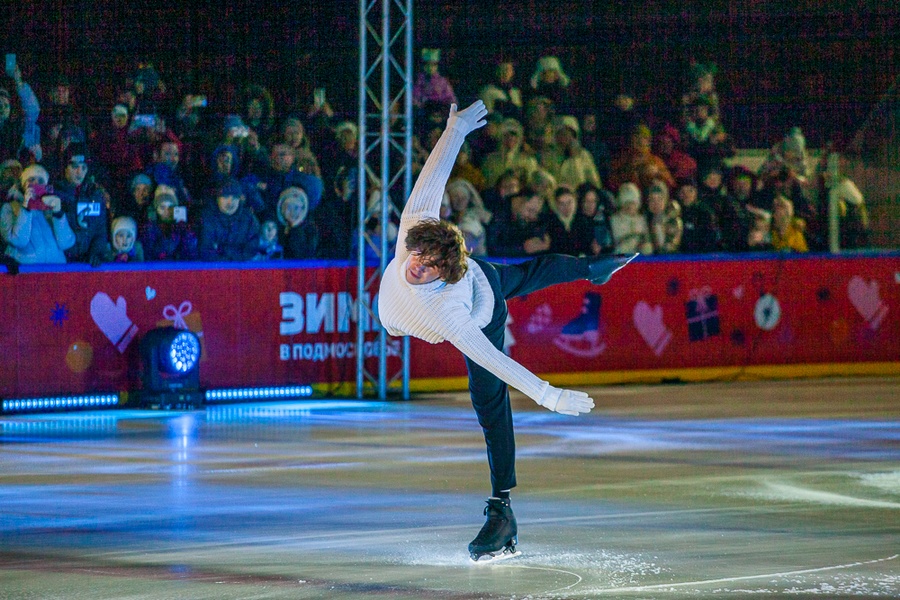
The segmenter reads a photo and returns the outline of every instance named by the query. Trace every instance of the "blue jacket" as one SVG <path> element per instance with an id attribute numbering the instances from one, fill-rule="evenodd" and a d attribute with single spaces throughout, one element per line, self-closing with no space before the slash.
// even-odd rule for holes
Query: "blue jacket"
<path id="1" fill-rule="evenodd" d="M 25 209 L 20 202 L 14 200 L 0 206 L 0 232 L 3 238 L 8 244 L 5 253 L 21 264 L 66 264 L 65 250 L 73 246 L 76 241 L 65 214 L 58 218 L 45 216 L 43 211 Z"/>
<path id="2" fill-rule="evenodd" d="M 259 240 L 260 225 L 255 215 L 246 205 L 241 204 L 236 212 L 231 215 L 226 215 L 219 210 L 217 205 L 210 206 L 203 210 L 201 221 L 201 230 L 199 247 L 200 259 L 207 261 L 244 261 L 252 259 L 257 252 Z"/>

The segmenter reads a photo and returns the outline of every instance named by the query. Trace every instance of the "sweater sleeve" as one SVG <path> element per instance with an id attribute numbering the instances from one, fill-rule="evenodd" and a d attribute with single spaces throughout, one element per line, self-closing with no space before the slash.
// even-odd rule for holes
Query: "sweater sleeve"
<path id="1" fill-rule="evenodd" d="M 456 119 L 451 117 L 446 128 L 425 163 L 402 213 L 396 245 L 396 259 L 403 263 L 409 255 L 404 242 L 409 229 L 420 221 L 428 218 L 439 219 L 441 202 L 445 187 L 465 137 L 465 133 L 456 127 Z"/>

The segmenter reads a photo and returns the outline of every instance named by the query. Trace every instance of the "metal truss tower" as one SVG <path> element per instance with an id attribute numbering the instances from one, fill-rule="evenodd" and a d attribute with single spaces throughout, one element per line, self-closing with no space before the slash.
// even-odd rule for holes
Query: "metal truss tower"
<path id="1" fill-rule="evenodd" d="M 378 399 L 386 399 L 389 391 L 400 379 L 403 399 L 409 399 L 409 339 L 389 341 L 386 332 L 379 324 L 373 310 L 375 295 L 392 250 L 387 227 L 373 228 L 374 224 L 388 224 L 408 198 L 412 187 L 412 77 L 413 69 L 412 0 L 360 0 L 359 89 L 358 121 L 359 133 L 357 249 L 358 253 L 357 309 L 357 397 L 362 398 L 368 385 L 375 389 Z M 402 365 L 399 372 L 388 373 L 388 355 L 398 349 Z M 366 249 L 378 256 L 378 265 L 374 272 L 366 273 Z M 368 344 L 364 338 L 370 323 L 378 339 Z M 370 372 L 365 367 L 377 357 L 377 372 Z M 373 360 L 366 361 L 367 353 Z"/>

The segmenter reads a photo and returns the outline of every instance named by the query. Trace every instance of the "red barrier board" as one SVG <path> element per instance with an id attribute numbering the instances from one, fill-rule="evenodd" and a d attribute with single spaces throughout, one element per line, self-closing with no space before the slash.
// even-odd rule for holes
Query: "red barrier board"
<path id="1" fill-rule="evenodd" d="M 151 265 L 136 268 L 109 266 L 96 270 L 74 267 L 56 271 L 26 269 L 17 276 L 0 275 L 0 350 L 0 396 L 8 398 L 139 389 L 137 343 L 149 329 L 169 325 L 195 331 L 202 342 L 201 384 L 208 388 L 355 382 L 356 374 L 355 269 L 342 266 L 312 266 L 296 263 L 232 269 L 197 263 L 167 269 Z M 680 368 L 825 363 L 891 362 L 900 360 L 900 254 L 843 257 L 774 255 L 770 257 L 647 259 L 636 260 L 603 287 L 580 281 L 509 301 L 508 350 L 513 358 L 540 374 Z M 439 378 L 465 375 L 465 366 L 458 352 L 447 344 L 432 345 L 414 340 L 411 346 L 411 378 Z M 363 318 L 367 341 L 376 340 L 375 325 Z M 401 341 L 391 337 L 390 348 L 396 355 Z M 399 358 L 391 358 L 389 368 L 399 370 Z"/>

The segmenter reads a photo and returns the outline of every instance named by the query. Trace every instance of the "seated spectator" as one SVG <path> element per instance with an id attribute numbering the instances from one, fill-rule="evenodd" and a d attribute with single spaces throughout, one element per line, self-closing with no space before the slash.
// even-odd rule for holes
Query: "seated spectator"
<path id="1" fill-rule="evenodd" d="M 769 172 L 758 183 L 760 189 L 752 196 L 752 205 L 772 213 L 774 212 L 774 199 L 779 195 L 788 198 L 793 204 L 797 215 L 809 223 L 815 222 L 816 212 L 804 193 L 803 186 L 793 170 L 783 163 L 777 170 Z"/>
<path id="2" fill-rule="evenodd" d="M 755 252 L 767 252 L 775 250 L 772 244 L 771 227 L 771 214 L 767 211 L 750 206 L 748 211 L 751 221 L 744 250 Z"/>
<path id="3" fill-rule="evenodd" d="M 42 153 L 43 157 L 42 164 L 54 178 L 62 175 L 65 169 L 67 158 L 67 150 L 69 146 L 73 144 L 82 145 L 86 144 L 86 139 L 85 132 L 80 128 L 70 125 L 65 125 L 51 137 L 46 143 L 42 144 Z"/>
<path id="4" fill-rule="evenodd" d="M 418 74 L 414 83 L 412 94 L 412 102 L 415 107 L 421 108 L 428 102 L 434 102 L 446 106 L 457 102 L 453 87 L 447 78 L 439 73 L 440 49 L 423 48 L 421 52 L 422 64 L 422 69 Z"/>
<path id="5" fill-rule="evenodd" d="M 262 143 L 258 133 L 252 128 L 245 124 L 239 115 L 227 115 L 223 124 L 223 138 L 218 142 L 222 145 L 229 145 L 237 148 L 239 161 L 242 169 L 237 173 L 241 175 L 252 174 L 259 175 L 264 172 L 268 164 L 269 151 Z"/>
<path id="6" fill-rule="evenodd" d="M 577 119 L 571 116 L 564 116 L 556 119 L 554 130 L 554 144 L 541 154 L 541 166 L 549 171 L 555 178 L 558 185 L 566 185 L 574 189 L 584 183 L 590 183 L 597 187 L 601 187 L 601 183 L 597 168 L 592 157 L 588 151 L 581 147 L 579 139 L 580 128 Z"/>
<path id="7" fill-rule="evenodd" d="M 295 159 L 298 169 L 316 176 L 322 179 L 322 172 L 317 158 L 313 152 L 310 140 L 306 133 L 302 120 L 296 116 L 288 116 L 282 124 L 281 131 L 281 140 L 295 150 Z"/>
<path id="8" fill-rule="evenodd" d="M 501 61 L 496 68 L 494 81 L 482 87 L 478 94 L 479 98 L 484 102 L 485 106 L 490 113 L 496 112 L 508 118 L 522 119 L 523 100 L 521 91 L 516 85 L 514 80 L 515 74 L 514 64 L 510 61 Z"/>
<path id="9" fill-rule="evenodd" d="M 494 187 L 501 175 L 510 170 L 515 171 L 525 178 L 529 177 L 538 167 L 538 163 L 531 149 L 524 144 L 524 131 L 522 125 L 514 119 L 506 119 L 501 126 L 501 140 L 500 147 L 494 152 L 487 156 L 482 166 L 482 170 L 488 187 Z"/>
<path id="10" fill-rule="evenodd" d="M 265 211 L 266 206 L 260 188 L 260 179 L 253 174 L 240 177 L 236 175 L 240 171 L 239 152 L 236 147 L 228 145 L 221 145 L 214 150 L 211 157 L 211 166 L 213 171 L 202 196 L 202 205 L 213 202 L 222 184 L 228 179 L 233 178 L 238 179 L 244 192 L 246 204 L 258 215 Z"/>
<path id="11" fill-rule="evenodd" d="M 245 205 L 242 187 L 237 180 L 232 179 L 224 182 L 217 196 L 216 204 L 204 209 L 201 219 L 199 250 L 201 260 L 210 261 L 247 261 L 256 256 L 259 238 L 259 222 L 249 207 Z"/>
<path id="12" fill-rule="evenodd" d="M 309 200 L 305 192 L 300 187 L 289 187 L 280 194 L 277 209 L 278 220 L 282 226 L 280 239 L 284 250 L 284 257 L 288 259 L 311 259 L 316 257 L 319 241 L 319 233 L 315 220 L 309 218 Z"/>
<path id="13" fill-rule="evenodd" d="M 709 207 L 699 202 L 697 186 L 692 180 L 679 184 L 677 196 L 682 208 L 683 231 L 680 249 L 682 253 L 704 253 L 716 251 L 719 247 L 720 237 L 714 213 Z"/>
<path id="14" fill-rule="evenodd" d="M 152 207 L 154 218 L 146 220 L 139 229 L 142 242 L 145 260 L 150 261 L 190 261 L 199 259 L 198 239 L 193 227 L 189 224 L 188 215 L 183 215 L 183 219 L 175 220 L 175 209 L 178 205 L 177 198 L 173 192 L 163 189 L 162 193 L 155 196 Z"/>
<path id="15" fill-rule="evenodd" d="M 515 170 L 510 170 L 503 173 L 497 182 L 495 186 L 487 189 L 482 196 L 483 201 L 486 209 L 493 213 L 510 213 L 510 199 L 515 195 L 519 193 L 524 186 L 521 176 Z"/>
<path id="16" fill-rule="evenodd" d="M 317 253 L 320 258 L 351 259 L 352 240 L 356 235 L 356 225 L 358 217 L 358 168 L 341 167 L 332 183 L 332 188 L 314 213 L 320 235 L 320 241 Z"/>
<path id="17" fill-rule="evenodd" d="M 263 86 L 256 84 L 250 84 L 243 89 L 243 108 L 242 117 L 245 124 L 257 134 L 260 143 L 264 146 L 268 144 L 275 134 L 275 104 L 271 93 Z"/>
<path id="18" fill-rule="evenodd" d="M 637 131 L 639 126 L 645 123 L 645 118 L 637 108 L 633 94 L 628 91 L 622 91 L 615 96 L 605 111 L 601 131 L 606 135 L 605 140 L 609 149 L 612 160 L 627 150 L 630 146 L 633 134 Z"/>
<path id="19" fill-rule="evenodd" d="M 717 165 L 709 165 L 700 175 L 698 190 L 698 200 L 709 208 L 718 215 L 722 208 L 727 191 L 724 185 L 724 180 L 723 169 Z"/>
<path id="20" fill-rule="evenodd" d="M 464 141 L 457 156 L 454 166 L 451 172 L 451 179 L 458 178 L 467 180 L 480 193 L 486 189 L 486 179 L 480 169 L 471 162 L 471 148 L 468 142 Z"/>
<path id="21" fill-rule="evenodd" d="M 661 179 L 672 189 L 676 184 L 663 159 L 651 153 L 652 134 L 648 127 L 641 124 L 631 136 L 631 146 L 613 159 L 609 184 L 612 189 L 616 189 L 624 183 L 629 182 L 636 184 L 639 189 L 647 189 L 654 180 Z"/>
<path id="22" fill-rule="evenodd" d="M 759 169 L 759 175 L 761 179 L 766 179 L 774 175 L 784 167 L 790 171 L 794 179 L 802 186 L 806 186 L 809 180 L 810 172 L 805 137 L 799 127 L 793 127 L 785 136 L 782 141 L 772 147 L 765 161 Z"/>
<path id="23" fill-rule="evenodd" d="M 129 132 L 129 115 L 128 110 L 124 105 L 118 104 L 113 107 L 110 120 L 96 130 L 96 135 L 92 136 L 91 143 L 91 148 L 95 150 L 94 157 L 96 164 L 92 165 L 93 169 L 110 193 L 112 198 L 120 198 L 126 195 L 129 177 L 134 173 L 143 169 L 138 151 Z"/>
<path id="24" fill-rule="evenodd" d="M 687 146 L 687 152 L 696 160 L 698 172 L 703 172 L 712 167 L 720 167 L 725 159 L 734 156 L 736 152 L 733 142 L 719 121 L 711 115 L 712 108 L 709 103 L 709 99 L 700 98 L 694 105 L 685 127 Z"/>
<path id="25" fill-rule="evenodd" d="M 20 178 L 23 168 L 20 162 L 14 159 L 8 159 L 0 163 L 0 204 L 6 201 L 8 192 L 17 184 Z"/>
<path id="26" fill-rule="evenodd" d="M 49 175 L 41 165 L 31 165 L 23 170 L 19 185 L 10 190 L 9 201 L 0 206 L 0 234 L 7 245 L 5 253 L 19 264 L 63 264 L 67 261 L 64 252 L 75 244 L 75 236 L 70 226 L 60 198 L 48 190 Z"/>
<path id="27" fill-rule="evenodd" d="M 601 182 L 606 181 L 610 173 L 611 154 L 608 145 L 601 136 L 597 116 L 593 113 L 588 113 L 582 116 L 581 138 L 580 139 L 582 147 L 590 153 L 596 167 Z"/>
<path id="28" fill-rule="evenodd" d="M 579 207 L 579 212 L 592 221 L 593 226 L 592 255 L 612 253 L 615 245 L 613 240 L 610 222 L 610 217 L 615 211 L 615 197 L 607 191 L 596 187 L 588 183 L 580 185 L 576 191 Z"/>
<path id="29" fill-rule="evenodd" d="M 139 173 L 132 178 L 126 195 L 119 197 L 113 197 L 110 211 L 113 218 L 121 216 L 131 216 L 140 227 L 150 219 L 149 214 L 154 211 L 152 204 L 153 183 L 149 176 L 143 173 Z"/>
<path id="30" fill-rule="evenodd" d="M 642 254 L 652 254 L 653 249 L 646 217 L 641 211 L 641 193 L 637 185 L 631 182 L 625 182 L 619 188 L 617 198 L 618 210 L 610 217 L 610 223 L 615 246 L 615 254 L 631 254 L 638 252 Z"/>
<path id="31" fill-rule="evenodd" d="M 805 221 L 794 216 L 793 203 L 784 196 L 777 196 L 774 201 L 771 235 L 772 245 L 775 250 L 780 251 L 809 252 L 805 236 Z"/>
<path id="32" fill-rule="evenodd" d="M 739 252 L 747 249 L 749 232 L 754 220 L 753 215 L 747 210 L 747 205 L 752 203 L 752 197 L 755 184 L 755 177 L 752 172 L 745 168 L 740 166 L 730 169 L 725 188 L 726 192 L 715 214 L 721 235 L 721 248 L 726 251 L 733 252 Z"/>
<path id="33" fill-rule="evenodd" d="M 300 187 L 305 193 L 309 202 L 308 211 L 314 211 L 321 200 L 323 189 L 323 184 L 321 179 L 310 173 L 302 172 L 296 168 L 296 156 L 294 150 L 285 143 L 279 142 L 272 146 L 270 154 L 269 164 L 263 175 L 261 188 L 265 207 L 262 213 L 267 217 L 277 217 L 277 208 L 282 191 L 290 187 Z"/>
<path id="34" fill-rule="evenodd" d="M 660 133 L 654 137 L 654 150 L 657 155 L 662 158 L 674 179 L 680 181 L 697 178 L 697 161 L 681 149 L 681 137 L 677 129 L 668 123 Z"/>
<path id="35" fill-rule="evenodd" d="M 158 143 L 153 153 L 153 162 L 144 172 L 153 180 L 154 186 L 164 185 L 172 188 L 175 192 L 180 205 L 189 207 L 193 205 L 193 199 L 185 184 L 179 169 L 180 159 L 180 142 L 174 139 L 174 134 L 171 134 Z"/>
<path id="36" fill-rule="evenodd" d="M 556 191 L 553 212 L 548 224 L 548 231 L 551 241 L 550 252 L 579 256 L 590 256 L 596 254 L 595 249 L 600 250 L 594 243 L 594 222 L 579 211 L 575 193 L 570 187 L 560 186 Z"/>
<path id="37" fill-rule="evenodd" d="M 549 250 L 551 241 L 547 231 L 547 226 L 542 217 L 544 206 L 544 199 L 533 190 L 526 188 L 510 198 L 510 212 L 496 214 L 489 225 L 487 242 L 488 252 L 491 256 L 508 257 L 522 257 L 543 254 Z"/>
<path id="38" fill-rule="evenodd" d="M 715 78 L 717 71 L 717 66 L 713 63 L 700 63 L 695 61 L 691 64 L 688 76 L 688 83 L 687 90 L 681 100 L 684 121 L 689 120 L 689 114 L 695 105 L 700 102 L 709 107 L 709 115 L 717 123 L 720 119 L 719 99 L 716 91 Z"/>
<path id="39" fill-rule="evenodd" d="M 678 203 L 671 199 L 668 188 L 663 181 L 659 180 L 652 183 L 647 193 L 647 208 L 649 225 L 654 254 L 669 254 L 679 252 L 683 230 L 683 223 L 681 217 L 681 209 Z"/>
<path id="40" fill-rule="evenodd" d="M 482 168 L 485 158 L 500 147 L 501 133 L 501 127 L 505 119 L 500 113 L 495 112 L 487 114 L 486 121 L 486 125 L 471 133 L 466 142 L 471 147 L 471 152 L 470 161 L 479 168 Z"/>
<path id="41" fill-rule="evenodd" d="M 24 162 L 32 158 L 39 162 L 43 159 L 43 152 L 41 148 L 41 131 L 38 125 L 38 118 L 41 112 L 41 106 L 31 87 L 22 78 L 22 72 L 16 64 L 16 69 L 12 76 L 21 107 L 22 115 L 12 111 L 12 97 L 6 87 L 0 87 L 0 161 L 11 160 L 20 160 Z"/>
<path id="42" fill-rule="evenodd" d="M 529 148 L 538 155 L 553 144 L 553 119 L 555 114 L 552 101 L 548 98 L 543 96 L 536 96 L 529 99 L 526 103 L 524 115 L 524 139 Z"/>
<path id="43" fill-rule="evenodd" d="M 545 206 L 552 207 L 555 201 L 555 196 L 558 185 L 554 176 L 549 171 L 539 168 L 530 174 L 526 182 L 526 186 L 538 193 L 542 197 Z"/>
<path id="44" fill-rule="evenodd" d="M 49 101 L 42 106 L 38 123 L 45 138 L 42 142 L 46 147 L 51 147 L 58 137 L 59 132 L 65 129 L 76 129 L 83 132 L 87 130 L 87 122 L 81 111 L 77 109 L 73 100 L 73 91 L 69 79 L 64 75 L 60 74 L 55 76 L 48 90 Z"/>
<path id="45" fill-rule="evenodd" d="M 88 263 L 96 267 L 104 262 L 109 245 L 108 222 L 109 224 L 108 195 L 88 174 L 89 167 L 87 149 L 84 144 L 72 144 L 67 149 L 67 160 L 64 172 L 64 179 L 56 185 L 56 192 L 62 201 L 62 208 L 67 215 L 70 226 L 75 235 L 76 243 L 66 250 L 67 262 L 75 262 Z"/>
<path id="46" fill-rule="evenodd" d="M 570 77 L 563 71 L 560 61 L 557 56 L 543 56 L 537 62 L 535 70 L 530 79 L 529 97 L 541 97 L 548 98 L 552 103 L 553 109 L 559 114 L 566 114 L 570 112 L 571 108 L 569 88 L 571 81 Z"/>
<path id="47" fill-rule="evenodd" d="M 278 223 L 274 220 L 268 219 L 263 221 L 260 227 L 259 243 L 256 255 L 251 259 L 257 261 L 266 261 L 282 259 L 284 256 L 284 249 L 279 240 L 278 229 Z"/>
<path id="48" fill-rule="evenodd" d="M 470 182 L 464 179 L 453 179 L 447 184 L 446 191 L 449 202 L 450 212 L 445 218 L 457 225 L 464 235 L 466 247 L 471 255 L 478 256 L 483 256 L 487 254 L 487 231 L 486 226 L 491 222 L 492 214 L 485 209 L 481 198 L 478 192 Z"/>
<path id="49" fill-rule="evenodd" d="M 144 254 L 142 244 L 137 238 L 137 225 L 132 217 L 124 216 L 113 220 L 111 226 L 111 248 L 108 250 L 106 258 L 107 262 L 144 262 Z"/>

